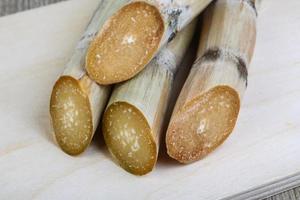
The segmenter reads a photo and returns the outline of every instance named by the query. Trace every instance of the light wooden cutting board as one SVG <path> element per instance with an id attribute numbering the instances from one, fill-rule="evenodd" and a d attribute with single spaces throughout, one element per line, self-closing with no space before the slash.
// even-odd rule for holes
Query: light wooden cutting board
<path id="1" fill-rule="evenodd" d="M 300 0 L 266 0 L 263 4 L 259 17 L 257 47 L 250 71 L 249 84 L 243 103 L 237 126 L 229 139 L 217 150 L 202 161 L 186 166 L 176 164 L 166 157 L 160 157 L 156 169 L 147 176 L 141 177 L 130 175 L 113 163 L 99 135 L 86 152 L 78 157 L 72 157 L 65 154 L 56 146 L 51 135 L 48 110 L 49 98 L 52 86 L 69 58 L 99 0 L 74 0 L 6 17 L 0 19 L 0 196 L 0 200 L 17 199 L 63 199 L 173 199 L 218 199 L 227 197 L 240 199 L 261 197 L 277 190 L 300 183 L 300 17 Z"/>

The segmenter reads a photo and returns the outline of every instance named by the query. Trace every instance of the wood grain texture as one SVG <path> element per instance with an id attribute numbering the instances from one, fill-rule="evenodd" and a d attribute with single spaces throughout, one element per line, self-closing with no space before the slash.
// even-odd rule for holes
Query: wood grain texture
<path id="1" fill-rule="evenodd" d="M 26 10 L 43 6 L 59 2 L 65 0 L 0 0 L 0 16 L 2 16 Z"/>
<path id="2" fill-rule="evenodd" d="M 65 64 L 82 32 L 90 15 L 97 3 L 96 1 L 84 1 L 72 0 L 76 3 L 65 3 L 57 7 L 47 8 L 31 13 L 22 14 L 5 18 L 0 18 L 1 68 L 0 76 L 2 93 L 0 97 L 1 122 L 0 159 L 0 165 L 1 171 L 5 171 L 1 177 L 0 182 L 1 188 L 0 193 L 1 199 L 52 199 L 64 198 L 59 195 L 66 184 L 70 184 L 64 192 L 64 196 L 76 196 L 78 200 L 82 194 L 86 193 L 91 197 L 101 197 L 99 190 L 105 191 L 110 188 L 121 189 L 105 182 L 101 184 L 101 179 L 108 176 L 113 181 L 135 184 L 135 182 L 142 184 L 140 180 L 123 173 L 112 164 L 102 143 L 94 141 L 87 153 L 77 158 L 68 157 L 60 152 L 49 136 L 49 127 L 46 103 L 50 92 L 50 86 Z M 208 178 L 219 176 L 212 164 L 216 161 L 230 172 L 229 168 L 224 167 L 231 164 L 225 161 L 233 157 L 232 162 L 238 164 L 235 160 L 239 155 L 252 160 L 256 164 L 252 165 L 253 178 L 242 176 L 248 181 L 257 179 L 257 165 L 269 177 L 276 171 L 291 169 L 296 162 L 300 153 L 293 142 L 285 148 L 280 145 L 271 144 L 276 141 L 280 144 L 287 144 L 287 140 L 294 140 L 299 141 L 299 115 L 297 124 L 284 109 L 295 109 L 291 113 L 299 112 L 299 108 L 295 103 L 299 98 L 299 87 L 298 74 L 300 51 L 296 44 L 300 42 L 298 37 L 289 37 L 291 34 L 297 36 L 300 27 L 298 11 L 300 7 L 298 0 L 291 1 L 289 5 L 283 5 L 280 0 L 266 2 L 259 29 L 260 42 L 268 43 L 262 48 L 260 44 L 250 71 L 249 90 L 246 96 L 240 125 L 226 146 L 203 162 L 184 168 L 175 166 L 164 158 L 160 158 L 157 172 L 143 180 L 149 184 L 156 181 L 161 182 L 163 190 L 159 189 L 148 196 L 149 200 L 161 193 L 167 199 L 167 190 L 179 194 L 178 199 L 189 195 L 177 187 L 172 189 L 172 183 L 161 178 L 157 180 L 157 176 L 165 175 L 177 184 L 181 185 L 192 175 L 198 177 L 198 173 L 209 173 Z M 255 158 L 245 153 L 244 149 L 256 149 L 261 143 L 251 139 L 257 132 L 261 131 L 260 138 L 265 144 L 265 148 L 261 148 L 261 155 L 265 155 L 264 151 L 270 152 L 269 157 L 277 153 L 280 161 L 267 158 Z M 300 199 L 300 187 L 268 198 L 267 200 L 279 200 Z M 223 189 L 216 180 L 212 190 L 205 187 L 199 190 L 200 184 L 196 185 L 198 191 L 202 193 L 217 193 Z M 8 2 L 18 2 L 17 10 L 24 10 L 20 2 L 30 2 L 23 0 L 0 0 L 1 7 Z M 266 138 L 265 132 L 269 127 L 270 123 L 278 123 L 273 128 L 274 132 Z M 284 157 L 280 157 L 287 148 L 291 148 L 295 156 L 289 154 Z M 41 20 L 45 20 L 50 24 L 49 31 L 41 24 Z M 227 181 L 234 181 L 233 188 L 243 180 L 231 178 Z M 273 116 L 277 106 L 283 119 Z M 36 37 L 32 52 L 26 52 L 32 45 L 32 40 L 28 39 Z M 56 32 L 63 33 L 71 30 L 72 34 L 55 36 Z M 13 81 L 14 88 L 8 88 L 7 80 Z M 241 126 L 251 127 L 250 122 L 259 126 L 246 129 Z M 130 195 L 130 191 L 121 191 L 120 195 Z M 46 42 L 37 33 L 43 33 L 45 38 L 50 41 Z M 213 167 L 210 171 L 205 171 L 205 165 Z M 42 14 L 42 19 L 35 18 L 37 13 Z M 280 159 L 286 159 L 285 163 L 290 166 L 284 166 Z M 28 87 L 32 89 L 32 93 L 24 92 Z M 139 185 L 133 191 L 144 190 Z M 14 56 L 18 61 L 12 58 L 10 52 L 14 52 Z M 20 44 L 16 44 L 14 38 L 18 38 Z M 29 102 L 36 100 L 35 107 Z M 250 140 L 246 147 L 244 139 Z M 272 195 L 272 190 L 268 190 L 268 196 Z M 273 12 L 279 15 L 271 18 Z M 272 166 L 274 170 L 263 169 Z M 4 10 L 14 10 L 15 8 L 5 8 Z M 279 132 L 285 136 L 281 140 Z M 80 13 L 77 17 L 72 11 Z M 38 0 L 37 4 L 47 1 Z M 242 151 L 241 155 L 233 150 Z M 43 48 L 45 44 L 49 45 L 47 49 Z M 22 103 L 16 99 L 25 99 Z M 26 28 L 35 29 L 36 33 Z M 266 124 L 259 124 L 261 119 Z M 200 199 L 206 197 L 199 194 Z M 263 59 L 271 60 L 265 63 Z M 175 178 L 171 177 L 180 172 Z M 53 15 L 47 17 L 45 13 Z M 231 156 L 225 154 L 233 152 Z M 4 11 L 8 13 L 16 11 Z M 19 34 L 16 30 L 22 30 Z M 183 169 L 185 174 L 180 173 Z M 25 51 L 26 55 L 22 56 Z"/>
<path id="3" fill-rule="evenodd" d="M 296 173 L 278 180 L 262 185 L 240 193 L 226 198 L 223 200 L 245 200 L 243 199 L 251 200 L 262 199 L 268 197 L 272 197 L 278 194 L 279 194 L 283 193 L 287 191 L 292 193 L 295 191 L 293 189 L 298 187 L 300 184 L 300 173 Z"/>
<path id="4" fill-rule="evenodd" d="M 265 199 L 263 200 L 299 200 L 300 198 L 300 187 L 299 187 L 292 189 L 273 196 Z"/>

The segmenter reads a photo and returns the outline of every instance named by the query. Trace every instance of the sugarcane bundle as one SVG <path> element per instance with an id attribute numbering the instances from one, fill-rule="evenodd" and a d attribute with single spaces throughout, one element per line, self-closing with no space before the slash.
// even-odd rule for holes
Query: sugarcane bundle
<path id="1" fill-rule="evenodd" d="M 50 112 L 56 140 L 61 148 L 67 153 L 73 155 L 77 155 L 84 151 L 89 144 L 97 127 L 100 116 L 104 108 L 108 98 L 110 90 L 110 86 L 100 86 L 88 77 L 84 67 L 86 53 L 90 43 L 104 23 L 111 15 L 128 2 L 128 0 L 120 0 L 116 1 L 106 0 L 102 0 L 95 12 L 83 36 L 79 42 L 72 57 L 69 61 L 64 71 L 55 84 L 52 93 L 50 103 Z"/>
<path id="2" fill-rule="evenodd" d="M 157 160 L 159 145 L 159 140 L 163 125 L 165 113 L 168 105 L 171 89 L 175 74 L 179 67 L 184 54 L 188 47 L 194 32 L 195 23 L 194 21 L 181 32 L 164 48 L 160 52 L 148 65 L 143 71 L 132 79 L 120 84 L 116 85 L 114 89 L 103 118 L 102 128 L 105 141 L 111 153 L 117 162 L 126 170 L 131 173 L 138 175 L 144 175 L 152 170 Z"/>
<path id="3" fill-rule="evenodd" d="M 210 5 L 205 12 L 203 19 L 203 24 L 197 59 L 194 64 L 176 103 L 167 132 L 166 139 L 167 150 L 169 155 L 180 162 L 185 163 L 193 162 L 202 158 L 219 146 L 230 134 L 235 126 L 240 108 L 240 102 L 247 85 L 248 68 L 253 54 L 256 37 L 256 20 L 257 14 L 256 7 L 257 1 L 251 0 L 219 0 Z"/>
<path id="4" fill-rule="evenodd" d="M 164 45 L 172 40 L 178 31 L 180 31 L 200 13 L 212 0 L 143 0 L 139 1 L 133 1 L 123 7 L 110 18 L 99 32 L 91 44 L 87 53 L 86 60 L 86 69 L 91 79 L 100 84 L 106 85 L 116 83 L 127 80 L 133 77 L 143 69 Z"/>

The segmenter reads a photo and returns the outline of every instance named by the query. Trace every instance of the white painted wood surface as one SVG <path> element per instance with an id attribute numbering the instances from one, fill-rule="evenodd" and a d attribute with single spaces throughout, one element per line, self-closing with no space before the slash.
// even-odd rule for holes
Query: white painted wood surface
<path id="1" fill-rule="evenodd" d="M 0 199 L 134 199 L 220 199 L 287 177 L 300 171 L 300 33 L 300 0 L 290 0 L 285 4 L 280 0 L 265 0 L 258 22 L 258 36 L 256 52 L 250 69 L 249 86 L 245 96 L 237 127 L 229 139 L 216 151 L 200 162 L 185 166 L 179 165 L 164 156 L 160 157 L 155 172 L 143 177 L 136 177 L 125 172 L 113 163 L 102 141 L 99 133 L 87 152 L 77 157 L 71 157 L 65 154 L 55 145 L 51 135 L 48 110 L 51 88 L 71 54 L 99 0 L 74 0 L 6 17 L 0 19 L 0 171 Z"/>

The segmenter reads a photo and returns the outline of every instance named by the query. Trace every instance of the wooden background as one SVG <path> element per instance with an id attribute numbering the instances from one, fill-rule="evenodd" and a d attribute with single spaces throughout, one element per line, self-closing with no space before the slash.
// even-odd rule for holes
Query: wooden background
<path id="1" fill-rule="evenodd" d="M 59 2 L 65 0 L 0 0 L 0 16 L 3 16 L 30 9 L 35 8 L 42 6 L 48 5 L 50 4 Z M 275 195 L 264 200 L 300 200 L 300 187 L 298 187 L 287 191 L 283 192 L 279 194 L 273 194 Z"/>
<path id="2" fill-rule="evenodd" d="M 15 13 L 21 11 L 39 7 L 62 1 L 64 0 L 0 0 L 0 16 L 2 16 Z"/>

